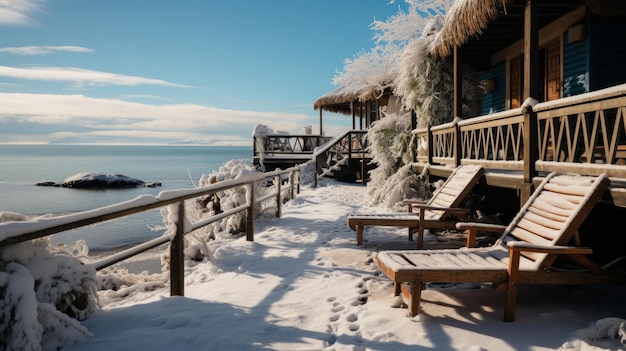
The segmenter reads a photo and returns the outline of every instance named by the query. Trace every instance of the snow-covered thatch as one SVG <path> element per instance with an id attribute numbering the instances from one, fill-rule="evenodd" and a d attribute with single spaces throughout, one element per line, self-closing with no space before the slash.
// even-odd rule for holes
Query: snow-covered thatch
<path id="1" fill-rule="evenodd" d="M 325 111 L 349 115 L 351 112 L 351 107 L 350 103 L 354 101 L 365 101 L 374 98 L 379 94 L 378 89 L 372 86 L 368 86 L 365 84 L 353 84 L 351 85 L 341 86 L 315 100 L 314 105 L 315 110 L 321 109 Z"/>
<path id="2" fill-rule="evenodd" d="M 449 10 L 442 30 L 438 41 L 431 52 L 436 58 L 444 58 L 450 55 L 454 46 L 460 46 L 467 42 L 468 38 L 480 32 L 487 27 L 488 23 L 495 19 L 499 13 L 505 11 L 507 4 L 512 2 L 512 0 L 457 0 Z"/>
<path id="3" fill-rule="evenodd" d="M 384 21 L 375 20 L 370 26 L 374 31 L 375 47 L 368 51 L 362 51 L 358 53 L 351 59 L 346 59 L 343 70 L 334 77 L 333 82 L 338 88 L 319 98 L 314 103 L 314 108 L 347 115 L 353 112 L 351 103 L 355 101 L 362 102 L 379 98 L 392 90 L 394 82 L 397 78 L 400 58 L 405 47 L 411 42 L 419 39 L 424 28 L 429 23 L 430 19 L 445 15 L 447 9 L 453 0 L 405 0 L 408 6 L 407 12 L 401 10 L 395 15 Z"/>

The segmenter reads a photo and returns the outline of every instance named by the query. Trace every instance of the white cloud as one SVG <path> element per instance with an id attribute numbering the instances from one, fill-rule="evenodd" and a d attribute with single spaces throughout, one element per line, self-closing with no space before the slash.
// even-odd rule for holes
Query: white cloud
<path id="1" fill-rule="evenodd" d="M 44 1 L 30 0 L 0 0 L 0 25 L 11 26 L 23 26 L 30 25 L 34 23 L 33 19 L 31 18 L 31 14 L 40 10 L 40 6 Z"/>
<path id="2" fill-rule="evenodd" d="M 18 93 L 0 93 L 0 133 L 5 144 L 13 141 L 36 140 L 40 142 L 48 142 L 68 137 L 104 140 L 107 136 L 112 140 L 135 140 L 138 144 L 143 140 L 161 140 L 165 142 L 174 142 L 186 140 L 217 140 L 221 143 L 251 144 L 251 134 L 256 124 L 266 124 L 293 133 L 300 133 L 304 125 L 310 124 L 311 116 L 299 114 L 229 110 L 199 105 L 186 104 L 154 105 L 110 99 L 101 99 L 78 95 L 33 94 Z M 48 129 L 51 133 L 38 135 L 30 138 L 23 132 L 14 134 L 8 126 L 12 124 L 27 125 L 34 130 Z"/>
<path id="3" fill-rule="evenodd" d="M 21 47 L 8 47 L 0 48 L 0 53 L 4 53 L 22 55 L 46 55 L 61 52 L 88 53 L 94 52 L 94 50 L 86 48 L 74 46 L 23 46 Z"/>
<path id="4" fill-rule="evenodd" d="M 188 88 L 189 86 L 178 84 L 156 79 L 134 76 L 130 76 L 71 67 L 38 67 L 20 68 L 4 66 L 0 66 L 0 77 L 4 77 L 16 79 L 31 80 L 54 81 L 66 81 L 73 82 L 79 86 L 86 85 L 120 85 L 125 86 L 148 85 L 155 85 Z"/>

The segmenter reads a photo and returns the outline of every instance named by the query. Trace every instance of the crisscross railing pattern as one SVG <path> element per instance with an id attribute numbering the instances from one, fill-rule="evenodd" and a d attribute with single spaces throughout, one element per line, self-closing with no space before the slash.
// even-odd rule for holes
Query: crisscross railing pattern
<path id="1" fill-rule="evenodd" d="M 460 122 L 459 126 L 461 137 L 461 159 L 465 160 L 480 161 L 479 160 L 502 163 L 509 162 L 509 168 L 520 168 L 520 165 L 514 166 L 511 162 L 518 162 L 523 160 L 524 136 L 523 132 L 524 122 L 524 117 L 521 109 L 515 109 L 485 117 Z"/>
<path id="2" fill-rule="evenodd" d="M 445 164 L 454 164 L 456 159 L 457 151 L 457 130 L 451 123 L 431 128 L 432 134 L 432 143 L 433 153 L 432 157 L 434 162 Z"/>
<path id="3" fill-rule="evenodd" d="M 626 178 L 626 112 L 626 84 L 549 102 L 530 104 L 524 107 L 437 126 L 416 130 L 416 162 L 438 165 L 478 164 L 490 169 L 524 170 L 525 178 L 530 179 L 535 171 L 576 173 L 587 175 L 598 175 L 605 172 L 612 177 Z"/>
<path id="4" fill-rule="evenodd" d="M 547 170 L 559 167 L 559 171 L 575 171 L 579 174 L 583 165 L 584 173 L 594 175 L 600 172 L 606 172 L 611 176 L 620 178 L 626 176 L 626 167 L 618 167 L 626 164 L 626 85 L 619 86 L 583 95 L 579 98 L 574 97 L 558 101 L 539 104 L 534 108 L 537 120 L 538 146 L 538 155 L 537 170 Z"/>
<path id="5" fill-rule="evenodd" d="M 539 114 L 538 119 L 539 123 L 540 159 L 544 161 L 549 161 L 614 164 L 619 160 L 624 158 L 625 115 L 626 107 L 617 107 L 604 110 L 550 116 L 543 118 Z"/>

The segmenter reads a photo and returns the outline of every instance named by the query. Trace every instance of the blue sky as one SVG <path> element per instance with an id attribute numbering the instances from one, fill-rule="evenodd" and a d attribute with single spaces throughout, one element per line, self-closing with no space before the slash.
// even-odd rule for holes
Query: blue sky
<path id="1" fill-rule="evenodd" d="M 196 140 L 204 143 L 250 145 L 252 132 L 257 124 L 264 124 L 274 129 L 298 133 L 308 124 L 318 131 L 320 113 L 312 108 L 314 100 L 334 89 L 332 81 L 338 70 L 343 70 L 344 60 L 374 46 L 371 24 L 375 19 L 384 20 L 397 13 L 403 2 L 391 3 L 387 0 L 251 0 L 229 1 L 197 0 L 85 0 L 75 1 L 14 0 L 0 4 L 0 143 L 172 143 Z M 337 135 L 351 126 L 351 117 L 324 113 L 324 127 L 326 135 Z"/>

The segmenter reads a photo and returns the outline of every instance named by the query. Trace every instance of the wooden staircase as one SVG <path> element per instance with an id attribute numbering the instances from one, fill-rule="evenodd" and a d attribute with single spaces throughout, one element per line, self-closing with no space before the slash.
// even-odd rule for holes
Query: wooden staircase
<path id="1" fill-rule="evenodd" d="M 371 164 L 371 156 L 367 151 L 367 131 L 351 130 L 332 140 L 324 145 L 314 153 L 314 157 L 317 176 L 315 182 L 321 177 L 332 177 L 340 181 L 366 184 L 369 179 L 369 172 L 373 167 Z"/>

